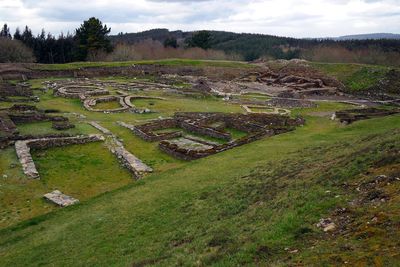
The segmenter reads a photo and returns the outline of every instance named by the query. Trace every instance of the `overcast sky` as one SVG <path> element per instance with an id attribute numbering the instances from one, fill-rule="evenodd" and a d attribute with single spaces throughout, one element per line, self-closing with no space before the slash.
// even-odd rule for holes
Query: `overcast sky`
<path id="1" fill-rule="evenodd" d="M 18 25 L 21 29 L 26 25 L 30 26 L 35 34 L 44 28 L 54 34 L 72 32 L 85 20 L 94 15 L 112 28 L 112 33 L 125 32 L 136 32 L 156 28 L 167 28 L 171 30 L 201 30 L 201 29 L 270 34 L 282 36 L 301 37 L 315 37 L 338 36 L 351 34 L 385 32 L 400 33 L 400 0 L 196 0 L 61 0 L 0 0 L 0 22 L 8 23 L 13 33 Z"/>

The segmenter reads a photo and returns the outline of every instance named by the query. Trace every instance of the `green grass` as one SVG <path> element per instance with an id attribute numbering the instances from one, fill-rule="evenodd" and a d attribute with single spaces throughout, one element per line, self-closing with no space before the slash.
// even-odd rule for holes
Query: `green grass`
<path id="1" fill-rule="evenodd" d="M 284 265 L 301 261 L 315 265 L 306 258 L 312 250 L 313 244 L 307 242 L 307 235 L 317 236 L 319 232 L 314 226 L 318 219 L 327 214 L 331 208 L 348 202 L 352 195 L 343 195 L 340 185 L 364 170 L 381 156 L 377 151 L 400 148 L 399 141 L 394 131 L 400 124 L 400 116 L 362 121 L 346 127 L 322 118 L 310 118 L 307 125 L 293 132 L 259 141 L 206 158 L 191 162 L 174 169 L 152 175 L 138 183 L 130 184 L 118 190 L 87 201 L 79 205 L 36 218 L 0 232 L 0 264 L 5 266 L 42 265 L 61 265 L 122 266 L 149 263 L 160 265 L 210 265 L 225 266 L 253 264 Z M 294 255 L 284 251 L 286 247 L 299 249 L 300 253 Z M 321 258 L 321 262 L 329 262 L 329 258 Z M 333 194 L 327 194 L 325 190 L 330 190 Z M 356 258 L 362 255 L 352 254 Z"/>
<path id="2" fill-rule="evenodd" d="M 346 87 L 350 92 L 358 91 L 363 90 L 375 85 L 380 80 L 385 77 L 385 75 L 390 69 L 389 67 L 373 65 L 356 64 L 334 63 L 316 63 L 314 62 L 310 65 L 326 74 L 334 77 L 341 81 Z"/>
<path id="3" fill-rule="evenodd" d="M 164 60 L 149 60 L 135 61 L 113 62 L 79 62 L 63 64 L 39 64 L 33 65 L 32 69 L 43 70 L 73 70 L 81 68 L 96 67 L 120 67 L 136 65 L 152 65 L 154 64 L 166 66 L 180 66 L 203 67 L 213 67 L 236 68 L 251 68 L 255 66 L 244 62 L 236 61 L 205 60 L 178 59 L 166 59 Z"/>
<path id="4" fill-rule="evenodd" d="M 100 102 L 96 103 L 96 105 L 92 108 L 102 110 L 114 109 L 121 108 L 121 106 L 119 102 L 117 101 L 110 101 L 106 102 Z"/>
<path id="5" fill-rule="evenodd" d="M 61 131 L 52 128 L 52 122 L 39 122 L 29 123 L 17 125 L 17 128 L 20 134 L 25 135 L 33 135 L 56 134 L 62 133 L 75 134 L 86 134 L 94 132 L 92 128 L 88 124 L 79 122 L 76 120 L 72 119 L 71 121 L 75 126 L 75 128 L 73 128 L 66 130 Z"/>
<path id="6" fill-rule="evenodd" d="M 227 103 L 215 97 L 195 98 L 167 94 L 157 91 L 142 94 L 168 97 L 167 101 L 156 101 L 157 113 L 145 114 L 122 113 L 106 114 L 86 111 L 79 100 L 54 97 L 51 92 L 36 92 L 41 99 L 37 106 L 44 109 L 56 108 L 63 112 L 72 112 L 84 115 L 84 119 L 71 115 L 70 120 L 78 126 L 71 133 L 99 133 L 84 121 L 96 120 L 122 140 L 126 148 L 154 169 L 154 173 L 139 181 L 134 180 L 102 143 L 93 143 L 80 146 L 70 146 L 32 152 L 42 180 L 31 180 L 23 175 L 13 147 L 0 150 L 0 266 L 36 266 L 41 265 L 64 266 L 142 266 L 147 264 L 165 266 L 183 265 L 222 266 L 251 265 L 294 265 L 303 262 L 306 266 L 315 265 L 317 257 L 322 264 L 331 265 L 336 263 L 337 258 L 347 258 L 340 250 L 345 241 L 329 243 L 315 224 L 322 217 L 327 217 L 335 207 L 346 205 L 353 198 L 353 192 L 344 191 L 343 182 L 351 183 L 356 176 L 384 158 L 389 150 L 398 151 L 400 147 L 399 139 L 400 115 L 356 122 L 346 127 L 328 118 L 312 116 L 316 112 L 330 112 L 351 107 L 350 105 L 330 102 L 320 102 L 316 108 L 292 110 L 292 116 L 301 115 L 306 116 L 306 125 L 288 133 L 264 139 L 205 158 L 189 162 L 178 160 L 160 151 L 157 142 L 144 142 L 128 129 L 117 125 L 116 120 L 138 125 L 148 119 L 170 116 L 179 111 L 242 112 L 240 105 Z M 58 189 L 81 200 L 81 204 L 63 209 L 58 208 L 42 199 L 43 194 Z M 378 252 L 372 250 L 375 239 L 368 241 L 355 239 L 350 241 L 358 247 L 362 244 L 371 250 L 351 253 L 354 259 L 366 258 L 369 263 Z M 51 123 L 46 122 L 19 125 L 20 132 L 52 133 Z M 245 133 L 227 128 L 234 138 L 241 138 Z M 298 249 L 300 253 L 290 254 L 284 248 Z M 33 80 L 32 84 L 39 89 L 41 80 Z M 330 250 L 335 250 L 335 260 L 328 255 Z M 323 245 L 314 250 L 315 239 Z M 388 236 L 394 242 L 399 239 L 398 235 Z M 383 247 L 380 251 L 385 254 L 389 248 Z M 393 216 L 394 225 L 400 222 Z M 389 255 L 386 262 L 393 263 Z"/>
<path id="7" fill-rule="evenodd" d="M 1 216 L 0 226 L 5 226 L 58 209 L 53 204 L 45 202 L 43 199 L 44 194 L 57 189 L 67 194 L 72 195 L 82 201 L 105 192 L 118 188 L 127 184 L 132 183 L 132 177 L 126 170 L 119 166 L 117 160 L 102 143 L 92 143 L 92 144 L 68 146 L 66 147 L 49 149 L 44 151 L 33 152 L 33 157 L 37 168 L 41 176 L 41 180 L 36 180 L 30 179 L 23 175 L 14 151 L 13 147 L 2 150 L 0 156 L 0 169 L 7 170 L 0 173 L 7 175 L 7 179 L 2 178 L 0 183 L 1 187 L 0 202 L 2 207 L 0 212 Z M 10 168 L 13 163 L 16 167 Z"/>

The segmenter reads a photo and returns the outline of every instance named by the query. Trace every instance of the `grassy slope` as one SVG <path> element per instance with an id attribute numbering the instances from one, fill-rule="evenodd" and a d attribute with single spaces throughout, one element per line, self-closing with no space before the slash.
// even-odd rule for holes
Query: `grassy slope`
<path id="1" fill-rule="evenodd" d="M 81 146 L 62 147 L 33 153 L 42 179 L 38 181 L 28 180 L 23 174 L 13 146 L 0 151 L 0 176 L 7 175 L 6 179 L 0 179 L 0 228 L 12 225 L 16 223 L 56 209 L 53 204 L 45 202 L 42 198 L 43 194 L 57 189 L 83 200 L 114 189 L 132 182 L 131 175 L 123 168 L 118 165 L 116 158 L 100 143 Z M 85 110 L 79 100 L 54 97 L 50 92 L 44 93 L 36 92 L 42 100 L 36 105 L 43 109 L 57 109 L 63 112 L 78 113 L 86 116 L 86 119 L 80 119 L 73 115 L 68 116 L 77 127 L 64 132 L 72 134 L 82 134 L 99 133 L 96 129 L 89 125 L 85 121 L 95 120 L 112 131 L 116 135 L 124 140 L 126 148 L 154 169 L 157 173 L 180 166 L 185 163 L 159 151 L 157 142 L 149 143 L 133 135 L 131 131 L 116 124 L 115 121 L 123 121 L 136 124 L 142 120 L 156 118 L 160 116 L 167 117 L 178 111 L 203 111 L 242 112 L 241 106 L 235 105 L 230 105 L 214 97 L 199 99 L 170 95 L 168 101 L 155 101 L 153 106 L 143 105 L 159 112 L 148 114 L 136 114 L 128 113 L 106 114 L 99 112 L 89 112 Z M 44 134 L 61 132 L 51 128 L 51 122 L 42 122 L 17 125 L 21 134 Z M 41 88 L 41 80 L 30 81 L 35 88 Z M 100 103 L 98 107 L 111 108 L 110 103 Z M 160 92 L 153 92 L 149 94 L 166 96 Z M 13 103 L 1 103 L 0 106 L 9 106 Z M 93 164 L 89 161 L 85 158 L 93 158 Z M 98 168 L 104 164 L 105 168 Z M 74 173 L 73 169 L 80 170 Z"/>
<path id="2" fill-rule="evenodd" d="M 290 133 L 263 140 L 216 155 L 189 163 L 175 169 L 152 175 L 139 182 L 75 206 L 36 218 L 0 232 L 0 265 L 9 266 L 39 265 L 74 266 L 88 265 L 115 266 L 154 264 L 167 265 L 207 265 L 212 264 L 227 265 L 255 263 L 282 264 L 286 262 L 302 262 L 315 265 L 315 256 L 324 251 L 314 250 L 304 237 L 304 233 L 319 235 L 318 231 L 313 225 L 322 217 L 327 215 L 330 209 L 351 199 L 351 195 L 344 195 L 339 185 L 345 181 L 349 181 L 381 156 L 385 149 L 399 149 L 398 129 L 400 124 L 399 115 L 385 118 L 363 121 L 345 127 L 324 118 L 309 118 L 306 126 Z M 359 251 L 351 255 L 353 259 L 372 257 L 374 251 Z M 284 248 L 299 249 L 300 253 L 290 255 Z M 332 249 L 341 244 L 332 243 L 324 249 Z M 393 263 L 395 258 L 385 257 L 386 262 Z M 330 258 L 318 258 L 322 262 L 331 262 Z M 359 243 L 365 241 L 354 239 Z"/>
<path id="3" fill-rule="evenodd" d="M 331 63 L 318 63 L 314 62 L 310 65 L 324 73 L 334 77 L 343 82 L 349 92 L 359 91 L 370 87 L 376 84 L 380 79 L 384 78 L 385 74 L 391 69 L 389 67 L 373 65 L 357 64 Z"/>
<path id="4" fill-rule="evenodd" d="M 72 70 L 81 68 L 96 67 L 120 67 L 136 65 L 150 65 L 155 64 L 169 66 L 180 66 L 203 67 L 218 67 L 241 68 L 251 68 L 254 66 L 245 62 L 233 61 L 209 60 L 203 60 L 181 59 L 166 59 L 164 60 L 149 60 L 135 61 L 113 62 L 79 62 L 64 64 L 38 64 L 32 65 L 31 69 L 44 70 Z"/>

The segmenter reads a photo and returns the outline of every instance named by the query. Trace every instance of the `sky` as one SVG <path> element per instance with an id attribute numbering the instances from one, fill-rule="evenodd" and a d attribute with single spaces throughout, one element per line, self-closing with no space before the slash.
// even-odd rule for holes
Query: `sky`
<path id="1" fill-rule="evenodd" d="M 400 0 L 196 0 L 59 0 L 0 0 L 0 23 L 7 23 L 13 33 L 16 27 L 24 28 L 27 24 L 36 35 L 43 29 L 54 34 L 73 32 L 86 19 L 95 16 L 112 29 L 111 34 L 116 34 L 120 32 L 137 32 L 157 28 L 166 28 L 172 30 L 218 30 L 238 32 L 259 33 L 293 37 L 333 37 L 346 35 L 383 32 L 388 33 L 400 33 Z"/>

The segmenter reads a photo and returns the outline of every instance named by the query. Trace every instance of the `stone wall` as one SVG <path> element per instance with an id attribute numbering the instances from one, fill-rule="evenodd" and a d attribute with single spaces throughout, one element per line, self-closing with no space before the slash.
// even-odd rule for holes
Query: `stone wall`
<path id="1" fill-rule="evenodd" d="M 119 124 L 130 129 L 137 135 L 147 141 L 157 141 L 162 140 L 159 144 L 159 149 L 175 157 L 185 160 L 191 160 L 204 157 L 255 141 L 265 136 L 270 136 L 283 133 L 294 130 L 296 126 L 304 125 L 304 119 L 300 117 L 293 119 L 287 116 L 275 114 L 235 114 L 213 113 L 200 113 L 190 112 L 188 113 L 176 113 L 173 119 L 159 120 L 136 126 L 121 123 Z M 206 145 L 207 149 L 197 148 L 185 148 L 181 146 L 175 141 L 168 140 L 179 136 L 173 133 L 162 135 L 156 135 L 153 131 L 165 128 L 170 128 L 174 127 L 179 127 L 188 131 L 229 141 L 224 144 L 212 143 L 201 141 L 197 139 L 185 138 L 195 142 Z M 224 131 L 224 127 L 236 129 L 247 133 L 247 136 L 232 141 L 230 134 Z M 220 123 L 222 124 L 213 127 L 210 124 Z"/>
<path id="2" fill-rule="evenodd" d="M 129 170 L 137 179 L 141 178 L 144 174 L 153 171 L 150 167 L 143 163 L 142 161 L 127 150 L 125 148 L 121 142 L 117 140 L 116 136 L 113 135 L 112 132 L 97 123 L 92 121 L 88 123 L 103 133 L 107 135 L 106 145 L 111 152 L 116 156 L 123 166 Z"/>
<path id="3" fill-rule="evenodd" d="M 362 108 L 360 109 L 353 109 L 341 111 L 337 111 L 335 114 L 335 118 L 337 118 L 340 122 L 348 124 L 353 122 L 355 121 L 373 118 L 387 116 L 400 113 L 400 109 L 393 109 L 387 110 L 389 109 L 367 108 Z"/>
<path id="4" fill-rule="evenodd" d="M 29 84 L 21 83 L 16 85 L 5 82 L 0 82 L 0 96 L 5 97 L 15 96 L 28 97 L 32 97 L 33 95 L 33 90 L 31 89 Z"/>
<path id="5" fill-rule="evenodd" d="M 157 130 L 171 128 L 176 128 L 178 125 L 176 119 L 162 119 L 158 120 L 142 125 L 135 126 L 133 125 L 127 124 L 123 122 L 118 122 L 118 124 L 126 128 L 130 129 L 133 133 L 146 141 L 152 142 L 154 141 L 158 141 L 172 138 L 179 137 L 183 134 L 179 131 L 164 133 L 156 133 L 153 131 Z"/>
<path id="6" fill-rule="evenodd" d="M 77 144 L 82 144 L 90 142 L 104 141 L 104 137 L 100 135 L 91 135 L 87 136 L 62 137 L 58 138 L 46 138 L 32 139 L 20 141 L 15 142 L 16 153 L 22 166 L 24 172 L 28 177 L 33 178 L 39 178 L 39 174 L 33 161 L 30 151 L 32 149 L 45 149 L 51 147 L 56 147 Z"/>
<path id="7" fill-rule="evenodd" d="M 123 99 L 122 96 L 106 96 L 104 97 L 85 99 L 83 104 L 86 109 L 90 111 L 99 112 L 103 112 L 116 113 L 125 111 L 131 108 L 127 105 L 125 103 L 122 99 Z M 97 103 L 106 102 L 111 102 L 113 101 L 117 101 L 119 102 L 121 106 L 120 108 L 110 109 L 99 109 L 93 108 Z"/>
<path id="8" fill-rule="evenodd" d="M 14 123 L 6 113 L 0 113 L 0 136 L 3 135 L 5 136 L 10 135 L 14 135 L 18 133 L 18 131 L 16 126 Z"/>

